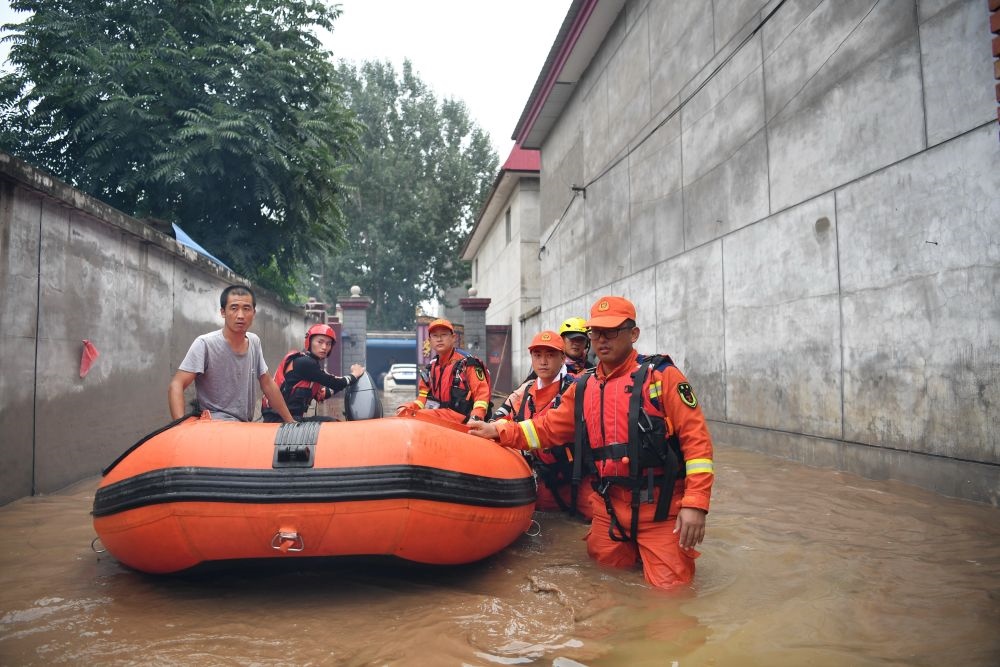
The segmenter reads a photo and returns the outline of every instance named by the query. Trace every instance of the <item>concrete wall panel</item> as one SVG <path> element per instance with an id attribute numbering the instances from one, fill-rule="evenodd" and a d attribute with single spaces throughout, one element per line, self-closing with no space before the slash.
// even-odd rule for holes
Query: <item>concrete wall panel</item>
<path id="1" fill-rule="evenodd" d="M 596 285 L 606 284 L 622 278 L 631 273 L 630 251 L 631 247 L 631 232 L 628 215 L 629 211 L 629 191 L 627 162 L 622 162 L 613 168 L 607 176 L 588 188 L 586 201 L 586 248 L 581 249 L 581 255 L 587 257 L 586 270 L 583 284 Z"/>
<path id="2" fill-rule="evenodd" d="M 742 146 L 731 158 L 686 187 L 684 193 L 685 241 L 686 249 L 690 249 L 715 239 L 767 216 L 770 208 L 768 191 L 767 150 L 765 132 L 761 131 Z"/>
<path id="3" fill-rule="evenodd" d="M 655 351 L 669 355 L 690 381 L 707 415 L 718 418 L 725 417 L 725 333 L 722 272 L 722 241 L 716 241 L 656 266 L 656 312 L 657 331 Z"/>
<path id="4" fill-rule="evenodd" d="M 764 126 L 764 93 L 758 37 L 744 48 L 725 71 L 734 74 L 715 79 L 698 93 L 682 112 L 682 137 L 684 161 L 683 177 L 685 186 L 694 182 L 738 152 Z"/>
<path id="5" fill-rule="evenodd" d="M 986 7 L 978 0 L 965 0 L 949 5 L 920 25 L 921 60 L 924 80 L 924 101 L 926 108 L 928 143 L 934 145 L 996 118 L 996 99 L 994 94 L 993 59 L 988 47 L 990 38 Z"/>
<path id="6" fill-rule="evenodd" d="M 729 375 L 727 401 L 728 419 L 742 424 L 829 437 L 841 436 L 841 375 L 836 236 L 833 195 L 828 195 L 811 201 L 730 236 L 725 240 L 726 368 Z"/>
<path id="7" fill-rule="evenodd" d="M 42 204 L 41 196 L 19 197 L 12 181 L 0 181 L 0 369 L 0 432 L 3 438 L 2 447 L 5 454 L 5 464 L 0 470 L 1 503 L 14 498 L 31 494 L 33 486 L 33 422 L 32 408 L 35 389 L 35 336 L 37 315 L 39 227 Z"/>
<path id="8" fill-rule="evenodd" d="M 846 437 L 860 442 L 984 461 L 1000 461 L 1000 304 L 1000 242 L 997 225 L 1000 214 L 1000 152 L 993 127 L 988 126 L 847 187 L 837 194 L 844 300 L 845 394 Z"/>
<path id="9" fill-rule="evenodd" d="M 611 158 L 611 145 L 609 141 L 608 82 L 605 73 L 601 72 L 594 85 L 583 99 L 581 120 L 583 139 L 583 175 L 585 180 L 590 180 L 600 172 L 609 162 Z"/>
<path id="10" fill-rule="evenodd" d="M 609 144 L 613 146 L 622 146 L 630 141 L 651 116 L 650 91 L 648 21 L 642 21 L 629 32 L 629 37 L 611 57 L 607 67 L 608 103 L 608 116 L 609 120 L 608 137 Z"/>
<path id="11" fill-rule="evenodd" d="M 767 4 L 767 0 L 729 0 L 723 3 L 714 3 L 715 50 L 720 51 L 729 42 L 758 21 L 760 10 Z"/>
<path id="12" fill-rule="evenodd" d="M 656 111 L 678 96 L 686 84 L 713 58 L 714 31 L 712 11 L 712 3 L 681 0 L 662 0 L 650 4 L 647 11 L 649 27 L 650 75 L 651 108 Z"/>
<path id="13" fill-rule="evenodd" d="M 924 149 L 919 55 L 912 9 L 903 2 L 879 4 L 866 18 L 852 17 L 853 23 L 839 29 L 844 30 L 856 26 L 822 66 L 785 105 L 781 101 L 787 97 L 772 81 L 801 51 L 813 47 L 805 42 L 796 52 L 784 46 L 766 64 L 769 117 L 773 116 L 768 126 L 772 210 L 776 211 L 842 184 Z"/>
<path id="14" fill-rule="evenodd" d="M 679 135 L 680 119 L 676 116 L 656 132 L 629 157 L 628 163 L 630 206 L 629 214 L 631 221 L 633 238 L 644 242 L 632 243 L 631 264 L 635 270 L 649 267 L 665 258 L 680 254 L 684 249 L 683 199 L 681 193 L 681 161 Z"/>

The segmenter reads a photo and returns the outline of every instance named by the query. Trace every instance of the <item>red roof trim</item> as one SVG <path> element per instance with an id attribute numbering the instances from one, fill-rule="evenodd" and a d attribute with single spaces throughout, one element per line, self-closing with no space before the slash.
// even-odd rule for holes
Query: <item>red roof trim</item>
<path id="1" fill-rule="evenodd" d="M 541 162 L 540 159 L 540 151 L 535 149 L 523 149 L 518 142 L 514 147 L 506 161 L 502 167 L 502 171 L 532 171 L 536 172 L 540 171 Z"/>
<path id="2" fill-rule="evenodd" d="M 524 140 L 532 128 L 574 47 L 599 0 L 587 0 L 577 15 L 567 37 L 564 41 L 558 54 L 555 64 L 550 70 L 543 85 L 541 92 L 535 99 L 527 120 L 520 134 L 516 139 L 518 144 Z"/>

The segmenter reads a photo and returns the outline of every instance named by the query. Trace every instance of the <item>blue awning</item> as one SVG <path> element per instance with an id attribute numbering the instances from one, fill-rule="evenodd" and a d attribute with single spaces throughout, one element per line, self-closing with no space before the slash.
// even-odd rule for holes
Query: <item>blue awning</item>
<path id="1" fill-rule="evenodd" d="M 176 224 L 172 223 L 173 228 L 176 240 L 183 245 L 191 248 L 200 254 L 211 259 L 223 267 L 231 271 L 233 270 L 220 260 L 206 250 L 196 242 Z"/>

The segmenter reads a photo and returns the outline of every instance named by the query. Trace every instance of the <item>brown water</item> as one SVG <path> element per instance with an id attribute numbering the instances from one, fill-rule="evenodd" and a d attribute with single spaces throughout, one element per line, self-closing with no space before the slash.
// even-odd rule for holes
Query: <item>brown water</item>
<path id="1" fill-rule="evenodd" d="M 1000 665 L 1000 510 L 946 498 L 904 485 L 811 468 L 728 447 L 717 447 L 717 484 L 695 584 L 677 593 L 649 589 L 638 571 L 607 570 L 588 560 L 582 540 L 587 527 L 556 514 L 536 514 L 542 533 L 523 537 L 498 555 L 468 567 L 419 567 L 392 560 L 279 561 L 171 577 L 142 575 L 90 550 L 94 534 L 89 513 L 98 480 L 90 479 L 56 495 L 23 499 L 0 508 L 0 532 L 7 540 L 0 554 L 0 664 L 203 665 L 591 665 L 810 665 Z M 388 412 L 400 397 L 386 399 Z"/>

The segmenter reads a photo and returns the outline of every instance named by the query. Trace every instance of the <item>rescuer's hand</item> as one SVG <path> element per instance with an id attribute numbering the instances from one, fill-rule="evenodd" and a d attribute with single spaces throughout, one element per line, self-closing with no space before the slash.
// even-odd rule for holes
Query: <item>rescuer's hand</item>
<path id="1" fill-rule="evenodd" d="M 484 438 L 499 441 L 499 433 L 497 427 L 493 423 L 489 423 L 477 420 L 470 420 L 468 423 L 468 432 L 473 435 Z"/>
<path id="2" fill-rule="evenodd" d="M 702 542 L 705 534 L 706 512 L 700 509 L 686 507 L 680 509 L 677 516 L 675 528 L 673 532 L 679 535 L 679 546 L 683 549 L 691 549 Z"/>
<path id="3" fill-rule="evenodd" d="M 396 410 L 396 416 L 413 416 L 417 410 L 419 410 L 421 406 L 414 401 L 401 404 Z"/>

